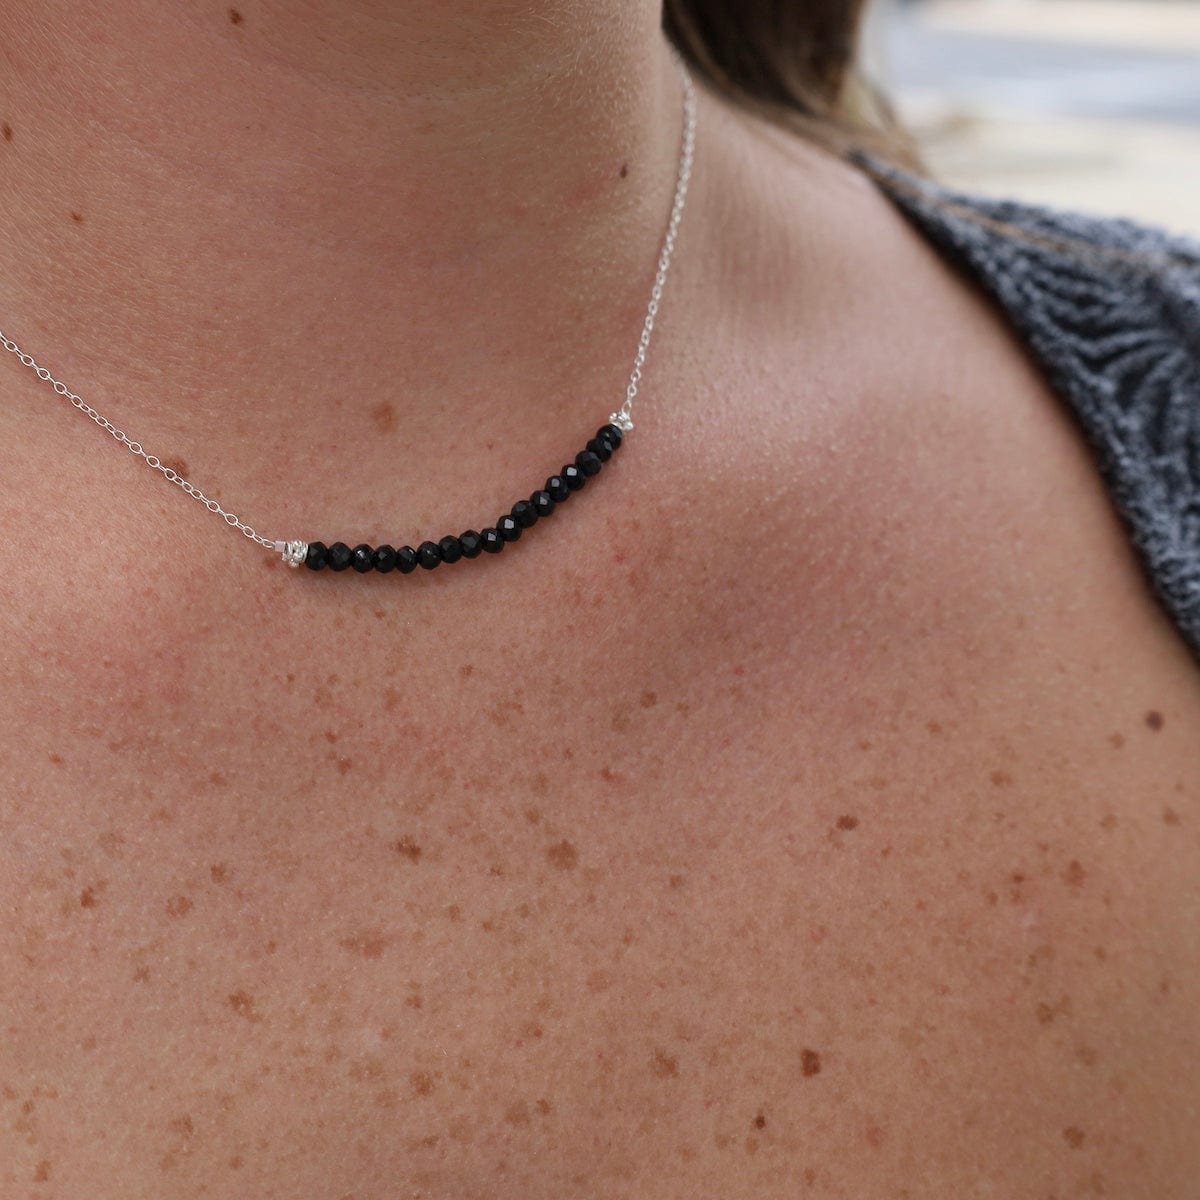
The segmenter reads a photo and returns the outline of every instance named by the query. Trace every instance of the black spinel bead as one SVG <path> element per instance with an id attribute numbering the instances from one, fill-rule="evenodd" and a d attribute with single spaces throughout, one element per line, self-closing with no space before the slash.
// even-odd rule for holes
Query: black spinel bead
<path id="1" fill-rule="evenodd" d="M 395 549 L 389 545 L 385 544 L 376 548 L 373 557 L 373 566 L 378 572 L 385 573 L 392 571 L 396 567 L 397 558 Z"/>
<path id="2" fill-rule="evenodd" d="M 441 560 L 441 552 L 438 544 L 431 541 L 425 541 L 418 547 L 417 554 L 419 563 L 423 568 L 432 569 L 436 567 Z"/>
<path id="3" fill-rule="evenodd" d="M 328 551 L 324 543 L 317 541 L 308 544 L 305 564 L 309 569 L 318 570 L 326 567 Z"/>
<path id="4" fill-rule="evenodd" d="M 483 550 L 489 553 L 499 553 L 503 548 L 505 543 L 498 530 L 494 527 L 490 527 L 483 530 L 480 535 L 482 543 Z"/>
<path id="5" fill-rule="evenodd" d="M 515 517 L 510 514 L 506 514 L 497 521 L 496 529 L 502 539 L 507 542 L 517 541 L 521 535 L 522 528 Z"/>
<path id="6" fill-rule="evenodd" d="M 462 546 L 459 538 L 452 535 L 447 535 L 440 540 L 438 545 L 442 561 L 449 563 L 457 562 L 462 556 Z"/>
<path id="7" fill-rule="evenodd" d="M 351 566 L 359 573 L 364 573 L 373 569 L 374 565 L 374 548 L 364 543 L 356 546 L 352 552 Z"/>
<path id="8" fill-rule="evenodd" d="M 398 571 L 402 574 L 407 574 L 413 571 L 418 563 L 418 553 L 411 545 L 404 545 L 396 551 L 396 564 Z"/>
<path id="9" fill-rule="evenodd" d="M 564 478 L 560 475 L 552 475 L 546 480 L 545 489 L 556 503 L 568 499 L 570 490 Z"/>
<path id="10" fill-rule="evenodd" d="M 606 437 L 596 437 L 587 442 L 586 448 L 593 453 L 603 462 L 608 461 L 612 455 L 613 447 L 611 442 Z"/>
<path id="11" fill-rule="evenodd" d="M 538 518 L 538 512 L 530 501 L 521 499 L 513 505 L 511 512 L 512 516 L 522 528 L 527 528 L 535 524 Z"/>
<path id="12" fill-rule="evenodd" d="M 562 468 L 560 473 L 570 491 L 576 491 L 583 487 L 587 477 L 578 465 L 568 464 Z"/>
<path id="13" fill-rule="evenodd" d="M 620 446 L 623 436 L 623 432 L 621 428 L 614 424 L 610 423 L 601 427 L 597 432 L 597 437 L 606 437 L 613 443 L 614 449 Z"/>
<path id="14" fill-rule="evenodd" d="M 474 559 L 482 552 L 483 544 L 481 534 L 474 530 L 469 530 L 460 534 L 458 538 L 463 558 Z"/>
<path id="15" fill-rule="evenodd" d="M 530 498 L 530 502 L 533 506 L 539 518 L 546 516 L 553 512 L 556 502 L 552 495 L 546 490 L 534 491 Z"/>
<path id="16" fill-rule="evenodd" d="M 327 550 L 327 563 L 330 569 L 337 571 L 343 571 L 351 565 L 353 551 L 345 543 L 335 542 Z"/>
<path id="17" fill-rule="evenodd" d="M 577 466 L 583 471 L 584 475 L 590 477 L 596 475 L 601 469 L 602 463 L 599 457 L 593 452 L 585 449 L 577 455 L 575 461 Z"/>

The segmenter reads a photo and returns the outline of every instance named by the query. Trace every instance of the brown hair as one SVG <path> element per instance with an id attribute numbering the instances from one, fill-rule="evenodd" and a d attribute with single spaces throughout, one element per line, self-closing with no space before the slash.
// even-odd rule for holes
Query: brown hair
<path id="1" fill-rule="evenodd" d="M 859 54 L 860 33 L 868 0 L 664 0 L 663 25 L 668 37 L 698 75 L 730 99 L 789 128 L 847 159 L 860 150 L 931 181 L 935 178 L 912 132 L 903 125 L 886 93 L 863 71 Z M 1120 261 L 1156 271 L 1163 266 L 1163 255 L 1115 247 L 1101 247 L 1087 240 L 1036 233 L 934 194 L 925 198 L 1005 234 L 1111 264 Z M 912 189 L 901 179 L 881 180 L 869 163 L 855 157 L 854 163 L 888 189 Z"/>
<path id="2" fill-rule="evenodd" d="M 663 24 L 667 35 L 697 72 L 731 99 L 805 135 L 844 158 L 853 149 L 866 149 L 921 174 L 929 174 L 913 135 L 900 123 L 889 100 L 860 67 L 858 47 L 866 0 L 664 0 Z"/>

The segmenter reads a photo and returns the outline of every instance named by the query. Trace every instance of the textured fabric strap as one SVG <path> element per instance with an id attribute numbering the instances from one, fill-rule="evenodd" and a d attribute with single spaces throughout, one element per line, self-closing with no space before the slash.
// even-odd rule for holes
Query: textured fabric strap
<path id="1" fill-rule="evenodd" d="M 1200 241 L 1163 227 L 1126 218 L 1050 206 L 1009 197 L 987 197 L 930 180 L 868 153 L 853 155 L 917 228 L 983 286 L 999 303 L 1081 425 L 1118 512 L 1128 530 L 1152 588 L 1200 664 Z M 1008 223 L 1040 238 L 1071 238 L 1078 250 L 1037 243 L 979 223 L 979 216 Z M 1102 251 L 1131 250 L 1148 262 L 1133 263 Z"/>

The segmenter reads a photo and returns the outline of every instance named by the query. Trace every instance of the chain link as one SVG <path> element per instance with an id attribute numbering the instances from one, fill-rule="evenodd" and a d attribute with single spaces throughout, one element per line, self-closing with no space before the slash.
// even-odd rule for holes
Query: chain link
<path id="1" fill-rule="evenodd" d="M 627 429 L 632 429 L 631 406 L 637 394 L 648 347 L 676 240 L 691 173 L 695 138 L 695 89 L 686 66 L 672 46 L 671 51 L 681 76 L 684 94 L 684 131 L 674 199 L 668 226 L 659 257 L 657 271 L 623 404 L 611 417 Z M 154 455 L 146 453 L 140 443 L 131 439 L 108 419 L 60 382 L 0 330 L 0 344 L 80 411 L 164 477 L 252 541 L 270 550 L 279 551 L 284 543 L 261 535 Z"/>
<path id="2" fill-rule="evenodd" d="M 696 118 L 695 90 L 689 73 L 681 58 L 676 53 L 676 63 L 681 75 L 684 94 L 684 130 L 674 198 L 668 226 L 659 257 L 657 271 L 626 392 L 626 397 L 617 414 L 623 419 L 622 424 L 632 429 L 631 410 L 642 376 L 642 370 L 671 260 L 682 215 L 693 164 Z"/>

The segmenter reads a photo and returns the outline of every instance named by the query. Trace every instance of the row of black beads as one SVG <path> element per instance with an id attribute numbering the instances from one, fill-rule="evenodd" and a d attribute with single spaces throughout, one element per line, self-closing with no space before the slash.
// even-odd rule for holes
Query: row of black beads
<path id="1" fill-rule="evenodd" d="M 509 512 L 501 516 L 494 526 L 481 531 L 467 530 L 456 537 L 448 535 L 436 542 L 426 541 L 416 548 L 406 545 L 396 549 L 389 545 L 374 547 L 364 543 L 351 547 L 341 541 L 328 546 L 320 541 L 309 543 L 305 565 L 312 570 L 329 569 L 340 572 L 350 567 L 361 574 L 369 571 L 410 573 L 417 567 L 432 569 L 440 564 L 478 557 L 482 553 L 499 553 L 506 543 L 518 540 L 523 530 L 552 513 L 555 507 L 584 486 L 587 479 L 596 475 L 621 444 L 623 433 L 619 426 L 610 423 L 602 426 L 571 463 L 566 464 L 527 499 L 518 500 Z"/>

